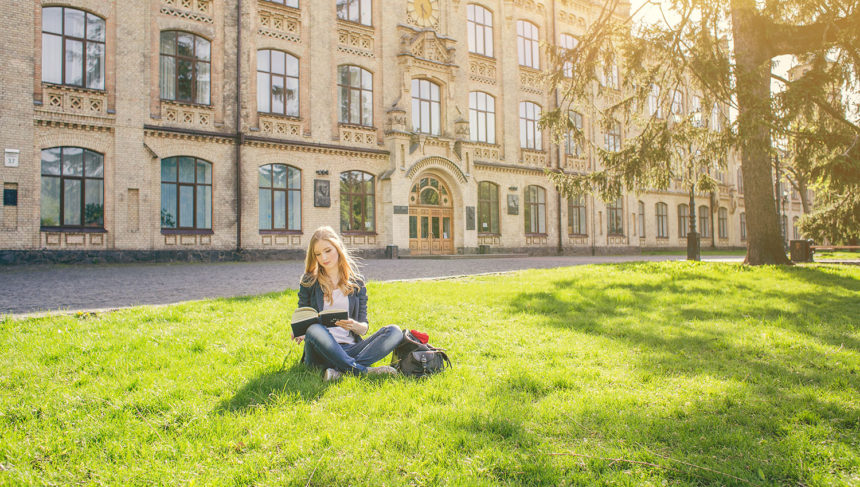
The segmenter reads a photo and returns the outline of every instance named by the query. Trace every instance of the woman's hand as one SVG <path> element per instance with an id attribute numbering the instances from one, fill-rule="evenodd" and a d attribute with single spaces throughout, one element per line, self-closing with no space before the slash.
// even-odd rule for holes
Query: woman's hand
<path id="1" fill-rule="evenodd" d="M 350 318 L 345 320 L 339 320 L 335 322 L 335 325 L 344 329 L 348 331 L 353 331 L 356 325 L 360 325 L 360 323 Z"/>
<path id="2" fill-rule="evenodd" d="M 290 335 L 292 340 L 295 342 L 300 344 L 304 339 L 304 335 L 302 336 L 296 337 L 291 333 Z"/>

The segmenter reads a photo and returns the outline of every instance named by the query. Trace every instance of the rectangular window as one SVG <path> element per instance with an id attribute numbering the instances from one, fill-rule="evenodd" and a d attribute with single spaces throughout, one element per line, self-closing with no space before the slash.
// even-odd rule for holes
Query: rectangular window
<path id="1" fill-rule="evenodd" d="M 566 155 L 578 158 L 583 156 L 582 146 L 577 141 L 574 129 L 581 134 L 583 127 L 583 118 L 581 114 L 577 112 L 571 111 L 568 114 L 569 118 L 569 122 L 573 127 L 573 129 L 568 131 L 565 135 L 564 145 L 565 143 L 565 153 Z"/>
<path id="2" fill-rule="evenodd" d="M 336 4 L 337 18 L 339 19 L 370 26 L 372 22 L 371 0 L 337 0 Z"/>
<path id="3" fill-rule="evenodd" d="M 568 199 L 568 235 L 587 235 L 586 218 L 586 211 L 585 196 L 578 196 Z"/>
<path id="4" fill-rule="evenodd" d="M 608 235 L 624 235 L 623 226 L 623 203 L 622 198 L 619 198 L 608 205 L 607 209 L 608 217 Z"/>
<path id="5" fill-rule="evenodd" d="M 475 53 L 489 57 L 493 57 L 493 20 L 492 13 L 488 10 L 478 5 L 470 4 L 467 8 L 467 31 L 469 52 Z"/>

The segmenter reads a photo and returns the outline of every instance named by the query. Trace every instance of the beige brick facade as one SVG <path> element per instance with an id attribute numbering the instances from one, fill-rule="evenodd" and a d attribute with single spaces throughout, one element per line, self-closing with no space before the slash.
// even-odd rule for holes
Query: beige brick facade
<path id="1" fill-rule="evenodd" d="M 592 3 L 572 0 L 490 0 L 479 3 L 493 14 L 494 57 L 470 53 L 467 42 L 466 0 L 439 0 L 439 20 L 425 28 L 407 14 L 407 0 L 372 0 L 372 26 L 337 19 L 335 2 L 299 0 L 299 9 L 264 0 L 148 0 L 128 2 L 90 0 L 0 1 L 3 48 L 0 140 L 4 149 L 19 151 L 18 167 L 0 167 L 4 188 L 17 189 L 17 206 L 3 206 L 0 248 L 19 250 L 57 249 L 150 251 L 179 249 L 208 250 L 303 250 L 314 228 L 326 224 L 338 228 L 340 220 L 340 173 L 357 169 L 374 175 L 374 231 L 344 235 L 350 246 L 375 252 L 395 244 L 402 253 L 423 251 L 410 234 L 411 188 L 424 177 L 434 177 L 450 191 L 449 252 L 473 252 L 485 244 L 493 251 L 523 250 L 552 253 L 560 244 L 569 252 L 600 252 L 610 248 L 680 247 L 677 206 L 688 201 L 683 189 L 624 196 L 624 235 L 607 235 L 607 205 L 587 196 L 587 235 L 569 236 L 567 202 L 560 199 L 542 171 L 547 168 L 586 172 L 594 167 L 594 156 L 567 157 L 544 131 L 541 151 L 520 149 L 519 103 L 527 101 L 552 109 L 555 93 L 539 81 L 539 70 L 518 66 L 516 21 L 527 20 L 538 27 L 541 42 L 556 42 L 562 33 L 581 34 L 598 12 Z M 104 155 L 104 228 L 90 229 L 40 227 L 41 150 L 56 147 L 81 147 Z M 105 90 L 94 90 L 42 82 L 42 4 L 83 10 L 105 19 Z M 161 228 L 161 160 L 178 156 L 196 157 L 212 163 L 212 215 L 210 231 L 166 231 Z M 159 88 L 160 32 L 174 30 L 192 33 L 211 42 L 210 105 L 161 100 Z M 258 169 L 266 164 L 286 164 L 301 170 L 301 231 L 262 231 L 259 227 Z M 280 50 L 299 59 L 299 117 L 257 113 L 257 51 L 263 49 Z M 373 74 L 373 125 L 359 126 L 338 123 L 338 65 L 359 66 Z M 438 135 L 418 134 L 412 130 L 411 80 L 428 79 L 440 87 L 441 128 Z M 718 247 L 742 247 L 739 229 L 743 200 L 736 187 L 737 162 L 732 162 L 713 204 L 711 235 L 717 232 L 718 206 L 728 209 L 728 237 L 715 240 Z M 496 144 L 469 141 L 469 93 L 479 90 L 495 97 Z M 477 226 L 478 183 L 490 181 L 499 186 L 499 234 L 479 233 Z M 545 233 L 525 233 L 525 189 L 532 184 L 545 189 Z M 656 238 L 655 203 L 668 204 L 668 238 Z M 314 180 L 329 181 L 331 193 L 330 207 L 314 207 Z M 645 206 L 645 237 L 637 232 L 638 201 Z M 604 140 L 594 122 L 585 118 L 586 132 L 596 140 Z M 518 213 L 508 212 L 509 195 L 518 199 Z M 697 198 L 697 205 L 712 205 L 706 194 Z M 790 212 L 799 213 L 799 204 L 790 204 Z"/>

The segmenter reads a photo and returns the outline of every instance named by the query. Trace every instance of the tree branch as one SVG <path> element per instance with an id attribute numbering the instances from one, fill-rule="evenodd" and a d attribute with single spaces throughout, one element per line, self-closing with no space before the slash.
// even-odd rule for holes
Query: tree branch
<path id="1" fill-rule="evenodd" d="M 806 25 L 791 25 L 760 19 L 766 30 L 766 35 L 772 56 L 787 55 L 799 55 L 827 48 L 838 42 L 840 38 L 847 36 L 856 39 L 860 38 L 860 9 L 856 9 L 848 16 L 825 21 L 821 21 Z"/>

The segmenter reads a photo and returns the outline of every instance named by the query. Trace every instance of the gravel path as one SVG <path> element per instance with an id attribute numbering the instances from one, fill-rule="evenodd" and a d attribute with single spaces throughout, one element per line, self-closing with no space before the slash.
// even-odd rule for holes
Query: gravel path
<path id="1" fill-rule="evenodd" d="M 20 314 L 57 311 L 70 311 L 114 308 L 145 304 L 166 304 L 197 299 L 261 294 L 296 287 L 303 269 L 301 261 L 267 261 L 261 262 L 170 264 L 57 265 L 0 267 L 0 314 Z M 682 256 L 638 256 L 602 256 L 594 257 L 572 256 L 436 259 L 365 260 L 363 270 L 368 279 L 378 281 L 445 277 L 461 275 L 501 272 L 532 268 L 548 268 L 589 264 L 646 261 L 683 260 Z M 741 262 L 743 257 L 705 257 L 704 260 Z"/>

